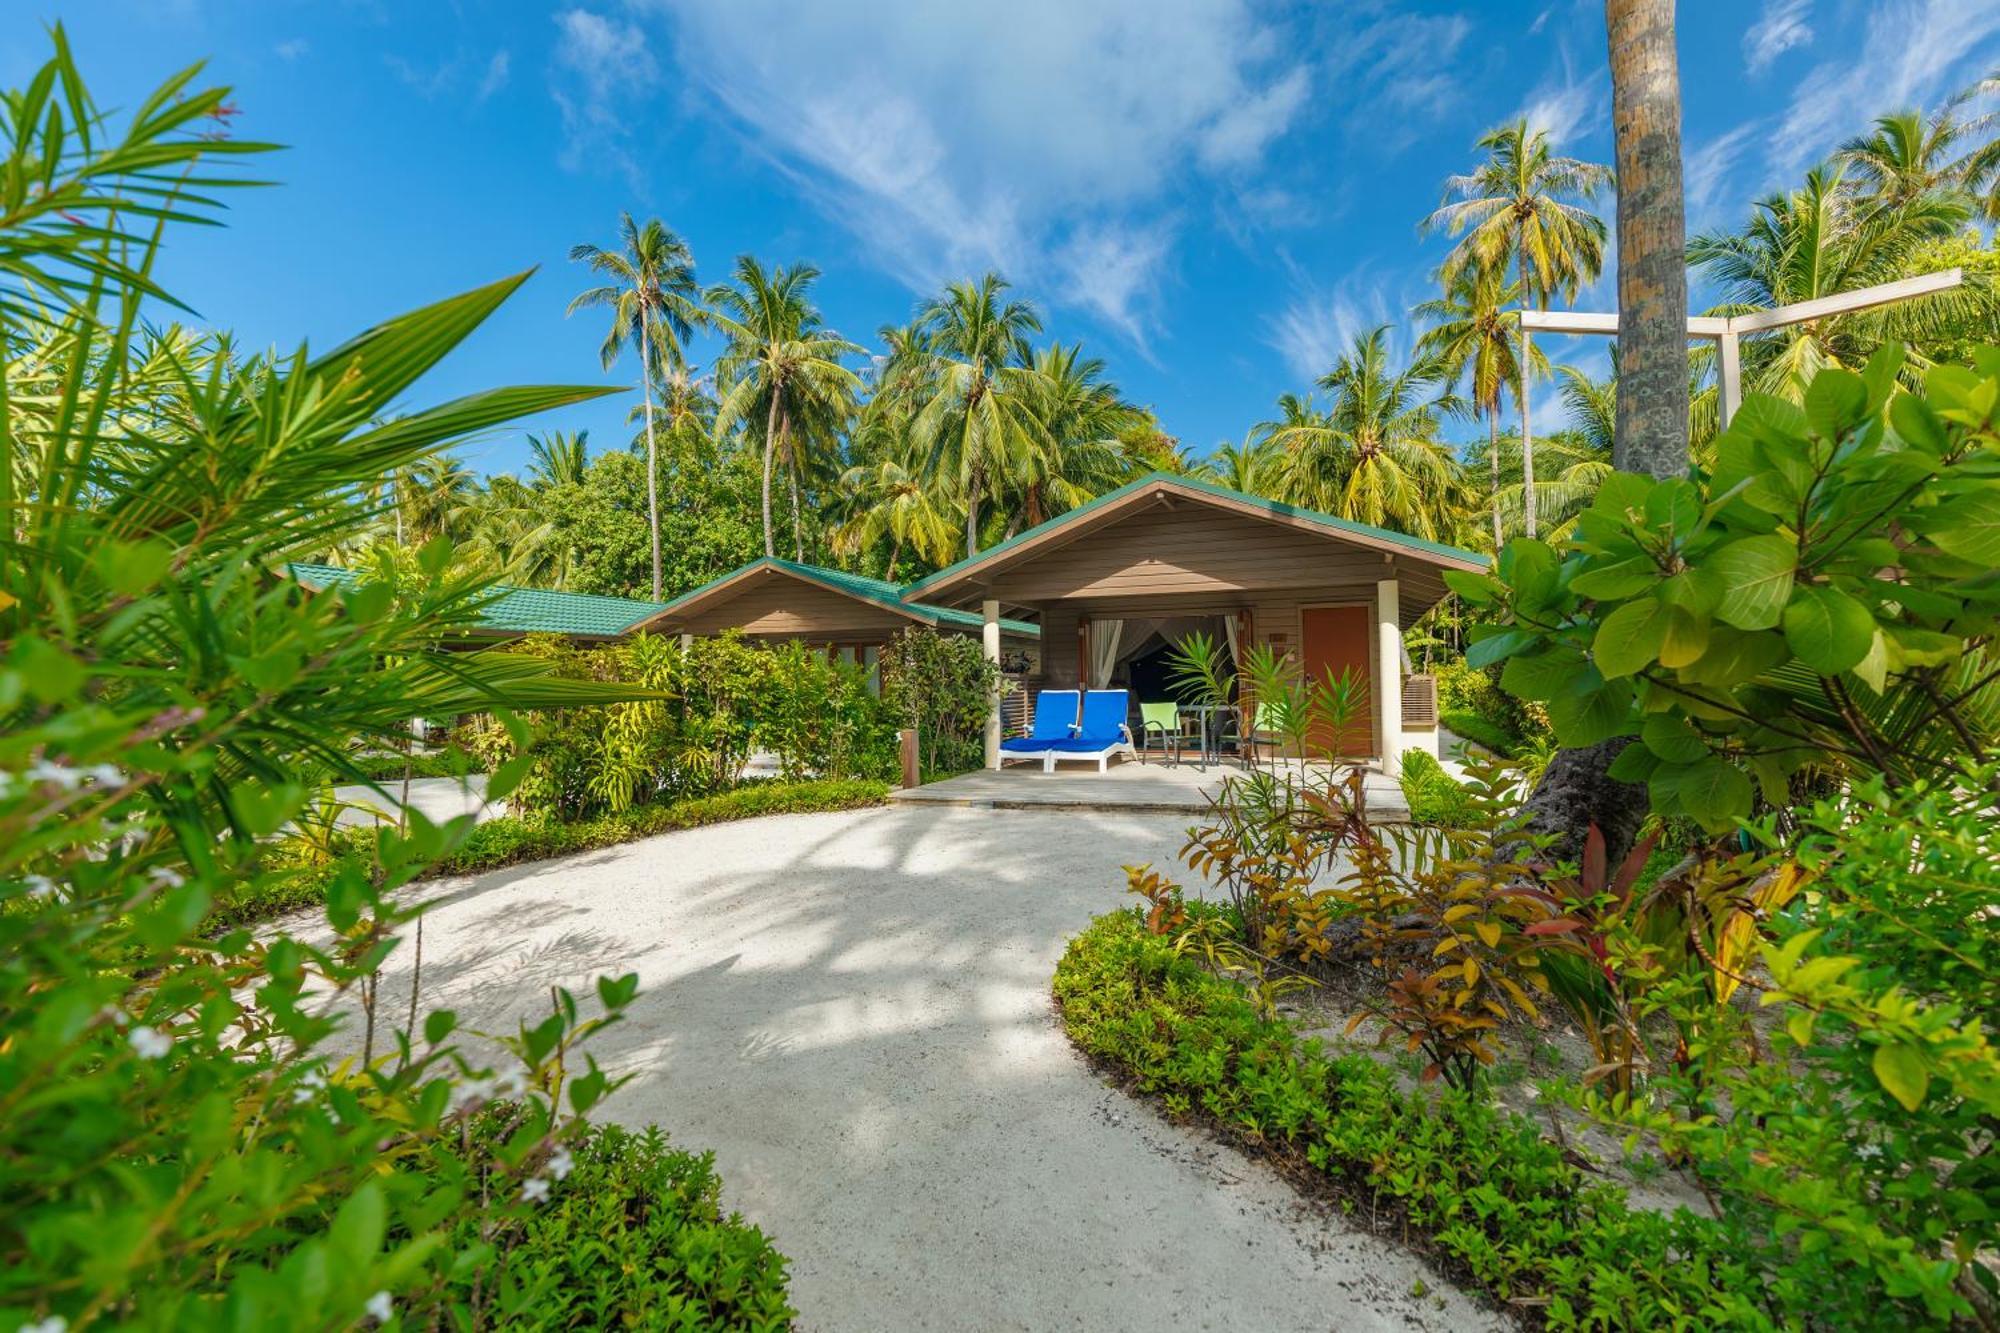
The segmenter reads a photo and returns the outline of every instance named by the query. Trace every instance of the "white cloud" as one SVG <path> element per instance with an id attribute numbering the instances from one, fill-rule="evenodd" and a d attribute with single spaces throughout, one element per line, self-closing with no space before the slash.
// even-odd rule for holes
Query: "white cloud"
<path id="1" fill-rule="evenodd" d="M 1812 0 L 1765 0 L 1759 19 L 1744 33 L 1743 50 L 1746 69 L 1752 75 L 1760 73 L 1787 51 L 1810 43 L 1814 34 L 1807 20 Z"/>
<path id="2" fill-rule="evenodd" d="M 276 54 L 285 61 L 294 61 L 304 56 L 310 49 L 309 42 L 304 37 L 296 37 L 279 42 L 274 49 Z"/>
<path id="3" fill-rule="evenodd" d="M 643 30 L 635 24 L 576 7 L 555 15 L 559 34 L 553 57 L 556 85 L 552 94 L 562 115 L 566 142 L 562 164 L 576 170 L 591 160 L 617 167 L 638 186 L 638 169 L 628 147 L 629 129 L 625 110 L 659 81 L 659 68 Z"/>
<path id="4" fill-rule="evenodd" d="M 1769 164 L 1774 174 L 1786 179 L 1864 129 L 1874 116 L 1904 106 L 1933 104 L 1991 68 L 1993 39 L 2000 34 L 2000 0 L 1897 0 L 1872 7 L 1858 47 L 1865 58 L 1828 60 L 1815 67 L 1798 86 L 1770 142 Z"/>
<path id="5" fill-rule="evenodd" d="M 1022 0 L 1002 6 L 939 6 L 890 3 L 802 6 L 783 0 L 641 0 L 642 7 L 671 18 L 679 63 L 691 83 L 744 127 L 754 145 L 904 281 L 921 290 L 990 266 L 1098 315 L 1139 342 L 1171 265 L 1180 190 L 1203 177 L 1249 188 L 1265 156 L 1305 113 L 1318 80 L 1251 0 Z"/>
<path id="6" fill-rule="evenodd" d="M 510 75 L 511 59 L 508 50 L 498 50 L 490 59 L 475 94 L 475 100 L 484 102 L 504 87 Z"/>
<path id="7" fill-rule="evenodd" d="M 1407 332 L 1406 302 L 1391 302 L 1386 284 L 1363 271 L 1351 274 L 1329 289 L 1307 287 L 1304 294 L 1270 321 L 1266 340 L 1279 352 L 1292 376 L 1308 386 L 1325 374 L 1359 336 L 1383 324 L 1392 325 L 1392 338 Z"/>
<path id="8" fill-rule="evenodd" d="M 1684 190 L 1688 232 L 1693 233 L 1708 227 L 1725 212 L 1738 212 L 1743 201 L 1737 190 L 1736 171 L 1747 151 L 1768 128 L 1760 121 L 1749 121 L 1687 152 L 1684 164 Z"/>

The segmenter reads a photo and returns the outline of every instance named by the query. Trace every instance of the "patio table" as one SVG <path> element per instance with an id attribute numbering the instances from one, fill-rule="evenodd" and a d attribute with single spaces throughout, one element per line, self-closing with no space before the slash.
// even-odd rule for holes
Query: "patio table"
<path id="1" fill-rule="evenodd" d="M 1208 762 L 1220 762 L 1223 724 L 1226 715 L 1234 711 L 1235 704 L 1181 704 L 1181 710 L 1184 715 L 1193 715 L 1196 720 L 1196 734 L 1199 741 L 1197 767 L 1205 772 Z"/>

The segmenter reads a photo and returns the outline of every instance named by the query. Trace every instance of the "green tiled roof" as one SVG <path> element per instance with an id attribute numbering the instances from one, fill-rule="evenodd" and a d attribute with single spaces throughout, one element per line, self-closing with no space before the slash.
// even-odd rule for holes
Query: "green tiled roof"
<path id="1" fill-rule="evenodd" d="M 1037 537 L 1074 522 L 1151 485 L 1166 482 L 1221 499 L 1250 505 L 1278 517 L 1301 519 L 1340 533 L 1363 536 L 1397 545 L 1417 553 L 1485 565 L 1487 558 L 1463 549 L 1356 522 L 1244 492 L 1188 476 L 1156 471 L 1022 532 L 1009 539 L 910 584 L 902 590 L 907 598 L 972 566 L 993 559 Z"/>
<path id="2" fill-rule="evenodd" d="M 911 601 L 899 585 L 857 574 L 776 557 L 760 557 L 668 603 L 664 609 L 671 610 L 696 599 L 723 584 L 762 567 L 780 570 L 867 602 L 909 614 L 932 626 L 945 625 L 975 629 L 983 626 L 983 618 L 976 613 Z M 1027 636 L 1039 636 L 1039 627 L 1029 622 L 1003 618 L 999 623 L 1006 632 Z"/>
<path id="3" fill-rule="evenodd" d="M 633 599 L 496 585 L 481 612 L 481 628 L 498 633 L 538 632 L 599 637 L 615 637 L 664 609 L 665 604 Z M 304 586 L 316 588 L 356 586 L 362 579 L 358 571 L 326 565 L 293 563 L 287 567 L 291 577 Z"/>

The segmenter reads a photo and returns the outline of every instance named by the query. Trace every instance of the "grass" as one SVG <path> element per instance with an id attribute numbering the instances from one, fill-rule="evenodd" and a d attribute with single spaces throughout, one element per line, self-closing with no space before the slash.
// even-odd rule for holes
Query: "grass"
<path id="1" fill-rule="evenodd" d="M 1441 712 L 1440 721 L 1443 726 L 1462 738 L 1503 757 L 1511 757 L 1521 742 L 1521 738 L 1502 725 L 1479 713 L 1469 710 L 1448 709 Z"/>
<path id="2" fill-rule="evenodd" d="M 517 864 L 616 845 L 673 831 L 773 814 L 836 811 L 879 805 L 886 800 L 889 784 L 875 780 L 824 779 L 798 782 L 755 782 L 718 794 L 665 805 L 636 806 L 625 811 L 567 824 L 552 818 L 503 816 L 475 825 L 455 851 L 430 866 L 424 878 L 480 873 Z M 244 895 L 216 905 L 205 924 L 210 932 L 262 921 L 291 911 L 323 904 L 328 886 L 344 865 L 367 860 L 369 835 L 358 828 L 344 833 L 347 850 L 336 859 L 297 866 L 295 873 L 259 877 Z"/>

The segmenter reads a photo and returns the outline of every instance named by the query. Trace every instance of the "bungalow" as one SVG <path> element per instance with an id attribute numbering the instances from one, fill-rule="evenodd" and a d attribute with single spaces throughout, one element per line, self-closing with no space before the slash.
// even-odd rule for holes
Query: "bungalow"
<path id="1" fill-rule="evenodd" d="M 478 626 L 467 634 L 463 647 L 479 647 L 537 632 L 557 634 L 584 644 L 617 640 L 663 609 L 662 603 L 609 596 L 561 592 L 501 585 L 493 589 L 494 596 L 482 609 Z M 314 591 L 335 587 L 350 587 L 359 584 L 364 576 L 358 571 L 335 566 L 292 562 L 286 573 L 301 586 Z"/>
<path id="2" fill-rule="evenodd" d="M 669 602 L 634 628 L 702 637 L 734 629 L 748 638 L 768 642 L 800 641 L 859 664 L 873 666 L 881 647 L 901 628 L 916 624 L 949 633 L 980 635 L 985 624 L 979 614 L 907 600 L 898 585 L 848 572 L 766 556 L 750 562 Z M 1015 620 L 999 620 L 998 661 L 1017 674 L 1035 670 L 1038 627 Z"/>
<path id="3" fill-rule="evenodd" d="M 983 625 L 999 627 L 1003 611 L 1035 618 L 1042 632 L 1041 687 L 1130 687 L 1138 697 L 1163 697 L 1170 646 L 1189 631 L 1205 629 L 1240 658 L 1247 645 L 1266 644 L 1320 678 L 1349 669 L 1369 682 L 1370 724 L 1349 740 L 1353 752 L 1394 770 L 1404 749 L 1437 747 L 1435 699 L 1427 678 L 1411 678 L 1401 634 L 1446 595 L 1445 570 L 1485 570 L 1488 560 L 1470 552 L 1182 477 L 1155 472 L 908 586 L 904 596 L 940 607 L 978 608 Z M 988 724 L 987 766 L 998 767 L 998 718 Z M 998 634 L 988 629 L 988 653 L 997 651 Z"/>

